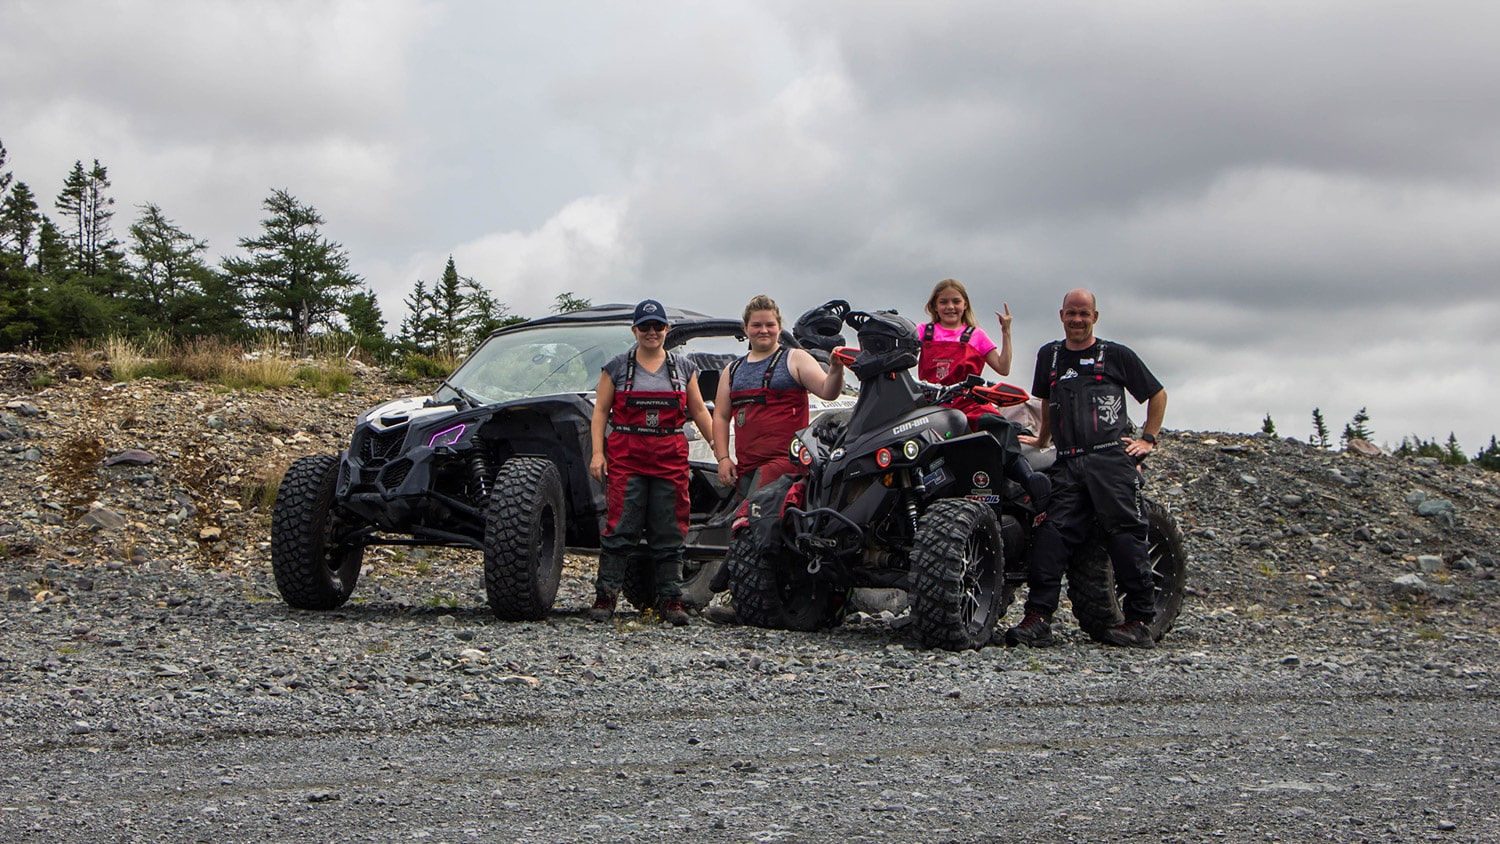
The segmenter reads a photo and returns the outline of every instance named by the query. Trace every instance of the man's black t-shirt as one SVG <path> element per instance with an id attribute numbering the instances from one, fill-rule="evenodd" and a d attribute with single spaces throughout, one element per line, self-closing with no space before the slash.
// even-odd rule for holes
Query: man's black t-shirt
<path id="1" fill-rule="evenodd" d="M 1051 377 L 1054 347 L 1057 346 L 1057 378 L 1059 382 L 1068 380 L 1086 372 L 1091 374 L 1100 342 L 1106 345 L 1104 360 L 1104 376 L 1108 380 L 1121 385 L 1139 402 L 1145 402 L 1164 388 L 1136 354 L 1126 346 L 1111 341 L 1097 340 L 1087 349 L 1076 351 L 1068 349 L 1065 343 L 1057 341 L 1046 344 L 1038 350 L 1032 390 L 1032 395 L 1045 400 L 1051 397 Z"/>

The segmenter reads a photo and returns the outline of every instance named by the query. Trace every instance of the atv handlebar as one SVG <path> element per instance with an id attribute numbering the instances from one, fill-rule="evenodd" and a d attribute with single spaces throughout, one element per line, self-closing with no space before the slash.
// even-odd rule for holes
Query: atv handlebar
<path id="1" fill-rule="evenodd" d="M 1000 407 L 1008 407 L 1022 404 L 1030 399 L 1030 395 L 1020 387 L 1002 382 L 991 384 L 978 375 L 970 375 L 964 381 L 950 385 L 939 385 L 920 382 L 924 393 L 935 404 L 946 404 L 966 395 L 985 403 Z"/>

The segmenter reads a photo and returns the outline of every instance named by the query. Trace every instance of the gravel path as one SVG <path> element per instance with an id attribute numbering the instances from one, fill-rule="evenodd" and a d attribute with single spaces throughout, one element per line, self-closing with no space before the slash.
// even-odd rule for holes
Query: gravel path
<path id="1" fill-rule="evenodd" d="M 1102 649 L 1068 627 L 1062 646 L 1044 651 L 925 652 L 882 619 L 862 618 L 828 634 L 794 634 L 696 624 L 679 631 L 625 616 L 617 625 L 588 624 L 580 615 L 589 593 L 584 571 L 572 569 L 557 613 L 545 623 L 500 624 L 483 609 L 477 566 L 466 562 L 424 575 L 372 575 L 360 588 L 366 600 L 335 613 L 299 613 L 276 601 L 268 573 L 241 578 L 210 570 L 131 569 L 81 572 L 58 566 L 9 572 L 12 582 L 52 588 L 2 605 L 0 837 L 7 841 L 628 841 L 1372 840 L 1494 841 L 1500 825 L 1500 739 L 1496 636 L 1484 631 L 1435 636 L 1394 625 L 1327 623 L 1295 615 L 1250 618 L 1190 604 L 1178 629 L 1154 652 Z"/>

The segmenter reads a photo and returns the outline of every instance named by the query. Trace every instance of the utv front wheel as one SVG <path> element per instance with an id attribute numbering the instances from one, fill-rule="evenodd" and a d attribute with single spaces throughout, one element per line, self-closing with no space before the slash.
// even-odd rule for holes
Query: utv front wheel
<path id="1" fill-rule="evenodd" d="M 934 503 L 919 519 L 913 544 L 910 599 L 913 624 L 922 647 L 961 650 L 979 648 L 988 643 L 1001 612 L 1004 547 L 993 509 L 977 502 L 960 499 L 946 499 Z"/>
<path id="2" fill-rule="evenodd" d="M 348 599 L 356 585 L 363 557 L 363 545 L 340 541 L 342 522 L 334 503 L 338 469 L 337 455 L 319 454 L 300 458 L 288 468 L 278 488 L 272 519 L 272 566 L 278 590 L 288 605 L 301 609 L 327 610 L 339 607 Z"/>
<path id="3" fill-rule="evenodd" d="M 1148 552 L 1155 597 L 1155 617 L 1150 627 L 1154 640 L 1160 640 L 1172 627 L 1180 612 L 1186 581 L 1186 553 L 1181 529 L 1165 506 L 1146 498 L 1145 508 L 1148 524 Z M 1068 595 L 1080 627 L 1095 641 L 1104 641 L 1106 630 L 1124 621 L 1112 564 L 1102 545 L 1102 536 L 1090 538 L 1069 563 L 1068 578 Z"/>
<path id="4" fill-rule="evenodd" d="M 487 602 L 496 616 L 506 621 L 543 620 L 553 604 L 560 582 L 564 557 L 566 512 L 561 478 L 554 464 L 548 459 L 518 457 L 505 462 L 496 473 L 486 517 L 484 540 L 484 568 Z"/>

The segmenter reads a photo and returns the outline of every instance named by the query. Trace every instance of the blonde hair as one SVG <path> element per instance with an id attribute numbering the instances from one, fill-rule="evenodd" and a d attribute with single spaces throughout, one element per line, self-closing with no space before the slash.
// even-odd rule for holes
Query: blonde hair
<path id="1" fill-rule="evenodd" d="M 949 278 L 938 282 L 933 289 L 925 307 L 926 312 L 934 322 L 940 322 L 936 309 L 936 303 L 940 293 L 949 288 L 956 290 L 964 299 L 964 309 L 960 320 L 967 326 L 978 328 L 978 323 L 972 308 L 971 299 L 965 286 L 956 279 Z"/>
<path id="2" fill-rule="evenodd" d="M 751 316 L 755 311 L 770 311 L 774 313 L 778 325 L 785 323 L 775 301 L 765 295 L 761 294 L 752 298 L 745 308 L 742 319 L 742 324 L 748 328 Z"/>

